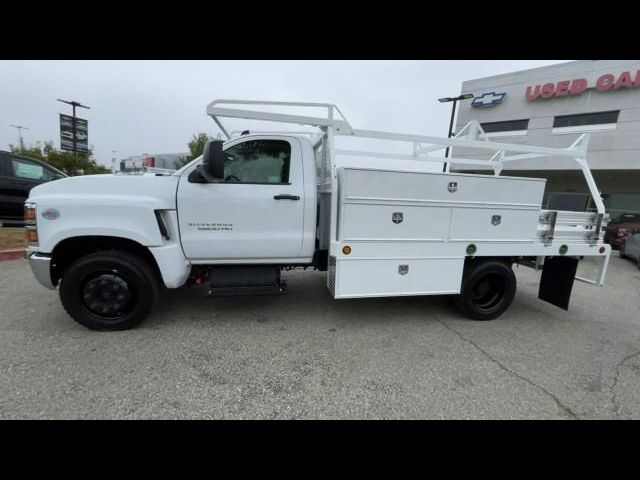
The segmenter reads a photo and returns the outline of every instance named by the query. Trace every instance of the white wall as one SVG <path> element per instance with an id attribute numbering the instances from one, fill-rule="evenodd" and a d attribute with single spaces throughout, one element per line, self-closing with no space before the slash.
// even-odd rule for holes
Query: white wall
<path id="1" fill-rule="evenodd" d="M 456 127 L 457 132 L 469 121 L 491 122 L 529 118 L 529 127 L 526 135 L 495 137 L 491 140 L 554 147 L 567 147 L 578 137 L 580 133 L 562 134 L 552 133 L 553 116 L 614 110 L 621 110 L 615 130 L 596 131 L 591 133 L 588 157 L 592 169 L 640 169 L 640 87 L 600 92 L 591 88 L 580 95 L 528 101 L 525 96 L 526 86 L 583 78 L 587 79 L 589 86 L 595 85 L 596 81 L 602 74 L 609 73 L 616 75 L 629 70 L 633 79 L 640 68 L 640 60 L 588 61 L 571 62 L 502 75 L 466 81 L 462 85 L 461 91 L 480 95 L 487 92 L 507 93 L 503 102 L 492 107 L 482 108 L 471 108 L 471 100 L 464 101 L 460 104 Z M 509 169 L 575 169 L 575 163 L 570 159 L 552 157 L 544 160 L 516 162 Z M 492 155 L 477 150 L 457 148 L 453 155 L 487 158 Z"/>

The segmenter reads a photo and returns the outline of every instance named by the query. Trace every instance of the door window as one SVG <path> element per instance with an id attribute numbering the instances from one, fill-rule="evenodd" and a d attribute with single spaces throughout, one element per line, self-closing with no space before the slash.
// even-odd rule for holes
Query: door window
<path id="1" fill-rule="evenodd" d="M 224 151 L 224 178 L 226 183 L 289 184 L 289 177 L 291 150 L 289 142 L 281 140 L 250 140 L 231 147 Z"/>
<path id="2" fill-rule="evenodd" d="M 24 179 L 50 181 L 53 177 L 53 173 L 43 166 L 36 163 L 21 159 L 16 158 L 12 158 L 12 163 L 14 175 L 15 177 Z"/>

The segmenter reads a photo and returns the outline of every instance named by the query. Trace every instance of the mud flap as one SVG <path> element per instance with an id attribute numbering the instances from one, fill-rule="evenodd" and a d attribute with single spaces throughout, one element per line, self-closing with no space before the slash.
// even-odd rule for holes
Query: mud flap
<path id="1" fill-rule="evenodd" d="M 567 310 L 577 269 L 578 262 L 578 258 L 558 256 L 545 258 L 539 289 L 539 299 L 543 300 L 561 308 Z"/>

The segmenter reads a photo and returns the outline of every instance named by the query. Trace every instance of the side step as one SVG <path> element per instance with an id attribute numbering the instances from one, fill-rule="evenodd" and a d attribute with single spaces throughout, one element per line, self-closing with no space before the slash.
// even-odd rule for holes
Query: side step
<path id="1" fill-rule="evenodd" d="M 259 265 L 255 266 L 247 265 L 213 266 L 209 268 L 210 288 L 208 292 L 208 296 L 229 296 L 252 295 L 274 295 L 286 293 L 286 282 L 280 279 L 280 266 L 267 266 Z"/>

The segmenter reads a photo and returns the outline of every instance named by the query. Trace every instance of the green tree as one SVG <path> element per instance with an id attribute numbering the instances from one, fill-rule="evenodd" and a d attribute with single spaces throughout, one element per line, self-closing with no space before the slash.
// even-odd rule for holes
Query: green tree
<path id="1" fill-rule="evenodd" d="M 190 153 L 185 157 L 176 161 L 176 168 L 178 169 L 182 167 L 193 160 L 198 157 L 203 153 L 205 145 L 211 138 L 208 134 L 204 132 L 199 132 L 201 133 L 194 134 L 191 139 L 187 144 Z M 218 139 L 221 139 L 221 135 L 218 133 Z"/>
<path id="2" fill-rule="evenodd" d="M 180 158 L 175 161 L 175 168 L 178 169 L 182 168 L 185 165 L 190 161 L 188 156 L 186 156 L 181 158 Z"/>
<path id="3" fill-rule="evenodd" d="M 187 144 L 190 154 L 187 161 L 190 161 L 201 155 L 202 155 L 205 145 L 210 138 L 208 134 L 203 132 L 193 135 L 191 140 Z"/>
<path id="4" fill-rule="evenodd" d="M 96 163 L 96 161 L 92 158 L 93 154 L 92 150 L 86 153 L 79 153 L 74 156 L 73 153 L 59 150 L 53 147 L 53 142 L 37 142 L 33 145 L 20 150 L 19 146 L 10 145 L 11 151 L 15 153 L 40 160 L 69 175 L 97 174 L 102 173 L 110 173 L 109 169 Z"/>

